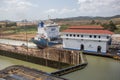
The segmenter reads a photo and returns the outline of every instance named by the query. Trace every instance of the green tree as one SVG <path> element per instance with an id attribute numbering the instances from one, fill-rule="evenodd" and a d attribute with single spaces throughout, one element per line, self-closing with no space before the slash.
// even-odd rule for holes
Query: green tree
<path id="1" fill-rule="evenodd" d="M 96 24 L 95 20 L 92 20 L 90 24 Z"/>
<path id="2" fill-rule="evenodd" d="M 111 31 L 115 31 L 117 29 L 115 23 L 114 25 L 113 21 L 110 21 L 109 24 L 109 30 Z"/>
<path id="3" fill-rule="evenodd" d="M 103 29 L 105 29 L 109 30 L 113 32 L 117 29 L 116 25 L 111 21 L 109 21 L 109 24 L 104 23 L 104 24 L 101 25 L 105 28 Z"/>
<path id="4" fill-rule="evenodd" d="M 109 25 L 105 23 L 100 25 L 104 27 L 104 29 L 108 29 L 109 27 Z"/>
<path id="5" fill-rule="evenodd" d="M 16 22 L 9 22 L 11 23 L 7 23 L 6 26 L 6 27 L 17 26 Z"/>

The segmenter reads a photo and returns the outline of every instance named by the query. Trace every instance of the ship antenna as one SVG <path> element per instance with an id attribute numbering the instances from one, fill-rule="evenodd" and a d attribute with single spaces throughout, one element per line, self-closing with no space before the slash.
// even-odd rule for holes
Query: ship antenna
<path id="1" fill-rule="evenodd" d="M 53 23 L 51 20 L 51 16 L 49 14 L 48 17 L 48 21 L 49 23 Z"/>
<path id="2" fill-rule="evenodd" d="M 48 15 L 48 20 L 50 20 L 50 15 Z"/>

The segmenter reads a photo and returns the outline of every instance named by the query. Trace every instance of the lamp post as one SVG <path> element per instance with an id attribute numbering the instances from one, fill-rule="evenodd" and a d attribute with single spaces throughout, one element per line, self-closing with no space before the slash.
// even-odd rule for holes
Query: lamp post
<path id="1" fill-rule="evenodd" d="M 26 59 L 27 61 L 28 50 L 28 46 L 27 33 L 27 27 L 26 26 L 27 20 L 25 20 L 27 19 L 23 20 L 23 24 L 25 32 L 25 37 L 27 50 L 26 55 Z"/>

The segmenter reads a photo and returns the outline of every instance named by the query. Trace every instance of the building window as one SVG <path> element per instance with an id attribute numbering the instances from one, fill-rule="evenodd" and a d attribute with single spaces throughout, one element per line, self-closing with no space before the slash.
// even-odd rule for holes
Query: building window
<path id="1" fill-rule="evenodd" d="M 98 36 L 98 38 L 101 38 L 101 36 Z"/>
<path id="2" fill-rule="evenodd" d="M 68 36 L 68 34 L 65 35 Z"/>
<path id="3" fill-rule="evenodd" d="M 107 36 L 107 39 L 109 39 L 109 36 Z"/>
<path id="4" fill-rule="evenodd" d="M 83 37 L 83 35 L 80 36 Z"/>
<path id="5" fill-rule="evenodd" d="M 55 31 L 57 29 L 53 28 L 52 27 L 51 31 Z"/>
<path id="6" fill-rule="evenodd" d="M 74 34 L 73 36 L 75 37 L 77 35 Z"/>
<path id="7" fill-rule="evenodd" d="M 92 38 L 92 35 L 88 36 L 91 38 Z"/>
<path id="8" fill-rule="evenodd" d="M 70 34 L 70 38 L 72 35 L 73 34 Z"/>
<path id="9" fill-rule="evenodd" d="M 79 34 L 76 36 L 79 37 Z"/>
<path id="10" fill-rule="evenodd" d="M 94 35 L 94 38 L 96 38 L 96 35 Z"/>

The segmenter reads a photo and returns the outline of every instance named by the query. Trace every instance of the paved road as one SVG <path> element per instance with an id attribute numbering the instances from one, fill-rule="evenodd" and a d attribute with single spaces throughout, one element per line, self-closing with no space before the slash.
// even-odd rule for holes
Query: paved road
<path id="1" fill-rule="evenodd" d="M 20 46 L 24 44 L 26 47 L 28 43 L 28 47 L 31 48 L 36 48 L 36 45 L 34 43 L 30 42 L 27 43 L 26 41 L 20 41 L 16 40 L 4 39 L 0 39 L 0 43 L 3 44 L 7 44 L 16 46 Z"/>

